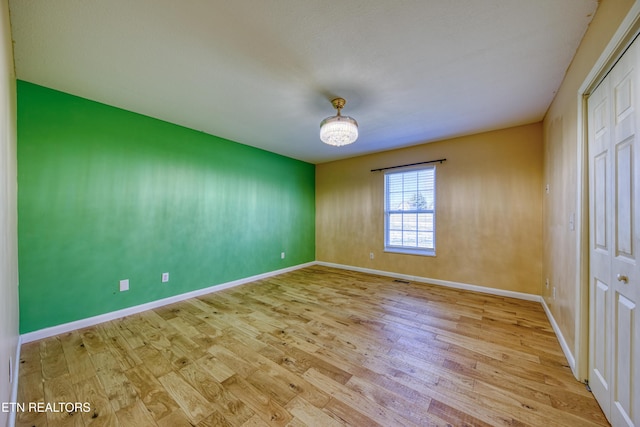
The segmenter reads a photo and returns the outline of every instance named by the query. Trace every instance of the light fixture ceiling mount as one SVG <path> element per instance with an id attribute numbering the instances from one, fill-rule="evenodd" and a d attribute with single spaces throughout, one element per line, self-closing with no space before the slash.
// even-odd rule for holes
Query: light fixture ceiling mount
<path id="1" fill-rule="evenodd" d="M 333 106 L 337 111 L 337 115 L 325 118 L 320 125 L 320 139 L 327 144 L 337 146 L 341 146 L 353 143 L 358 137 L 358 125 L 355 119 L 348 116 L 341 116 L 341 110 L 347 102 L 342 98 L 336 98 L 331 101 Z"/>

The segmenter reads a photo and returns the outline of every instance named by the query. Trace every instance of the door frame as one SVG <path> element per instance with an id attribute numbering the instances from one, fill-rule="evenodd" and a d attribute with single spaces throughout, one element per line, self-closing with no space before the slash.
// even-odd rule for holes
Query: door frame
<path id="1" fill-rule="evenodd" d="M 596 88 L 635 39 L 640 33 L 640 0 L 636 0 L 578 90 L 577 99 L 578 112 L 577 121 L 578 146 L 577 153 L 577 172 L 578 176 L 576 192 L 577 196 L 576 217 L 576 243 L 577 251 L 576 274 L 576 293 L 575 346 L 574 350 L 575 362 L 573 369 L 574 376 L 580 381 L 588 380 L 589 358 L 589 248 L 589 199 L 588 138 L 588 117 L 587 101 L 590 94 Z"/>

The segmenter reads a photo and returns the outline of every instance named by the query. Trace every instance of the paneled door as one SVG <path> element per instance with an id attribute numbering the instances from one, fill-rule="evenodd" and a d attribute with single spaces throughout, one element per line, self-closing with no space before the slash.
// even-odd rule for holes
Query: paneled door
<path id="1" fill-rule="evenodd" d="M 640 145 L 637 134 L 640 122 L 639 102 L 640 98 L 639 54 L 640 43 L 634 42 L 588 99 L 590 255 L 590 314 L 589 383 L 597 400 L 613 426 L 640 426 L 640 309 L 640 202 Z"/>

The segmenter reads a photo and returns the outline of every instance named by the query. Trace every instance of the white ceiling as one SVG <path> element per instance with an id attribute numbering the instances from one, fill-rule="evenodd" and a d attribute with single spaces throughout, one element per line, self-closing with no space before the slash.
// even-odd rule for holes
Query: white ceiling
<path id="1" fill-rule="evenodd" d="M 598 4 L 597 0 L 233 0 L 9 0 L 17 78 L 299 159 L 317 163 L 542 120 Z M 325 145 L 318 138 L 320 120 L 335 113 L 330 100 L 338 95 L 348 101 L 342 113 L 356 118 L 360 126 L 360 138 L 352 145 L 338 148 Z"/>

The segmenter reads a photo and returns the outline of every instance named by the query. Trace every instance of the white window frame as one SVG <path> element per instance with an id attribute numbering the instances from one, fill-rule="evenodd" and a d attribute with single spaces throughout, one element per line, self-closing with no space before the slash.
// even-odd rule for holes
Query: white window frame
<path id="1" fill-rule="evenodd" d="M 436 252 L 436 167 L 434 165 L 415 168 L 405 169 L 398 171 L 389 171 L 385 173 L 384 180 L 384 251 L 388 252 L 427 256 L 435 256 Z M 406 206 L 404 200 L 400 209 L 390 207 L 391 199 L 389 185 L 389 180 L 394 176 L 402 175 L 404 177 L 410 174 L 415 174 L 424 171 L 433 171 L 433 187 L 422 191 L 433 191 L 432 205 L 422 208 L 408 209 L 412 205 Z M 402 225 L 398 228 L 392 229 L 392 215 L 405 215 L 403 214 L 416 215 L 416 227 L 415 231 L 416 235 L 415 244 L 408 243 L 392 244 L 390 242 L 392 232 L 401 232 L 403 240 L 407 232 L 407 237 L 413 233 L 413 230 L 406 230 L 404 218 L 402 220 Z M 432 238 L 430 247 L 425 247 L 419 246 L 418 239 L 418 233 L 432 233 Z M 422 214 L 430 215 L 432 219 L 431 231 L 428 227 L 420 229 L 418 215 Z M 402 199 L 405 200 L 413 195 L 414 189 L 405 189 L 404 179 L 401 192 L 396 191 L 396 202 L 399 193 L 402 193 Z M 421 190 L 416 186 L 415 193 L 415 199 L 419 197 Z M 395 220 L 394 224 L 398 224 Z"/>

